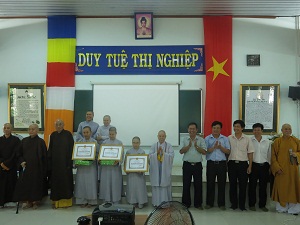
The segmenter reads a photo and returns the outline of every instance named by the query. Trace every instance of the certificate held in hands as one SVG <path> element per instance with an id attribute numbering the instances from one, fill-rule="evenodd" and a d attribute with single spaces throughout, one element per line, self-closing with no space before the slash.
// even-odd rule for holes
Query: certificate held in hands
<path id="1" fill-rule="evenodd" d="M 75 142 L 73 147 L 73 151 L 72 158 L 75 162 L 75 165 L 83 165 L 88 166 L 86 165 L 91 165 L 95 159 L 96 151 L 96 143 L 92 142 Z"/>
<path id="2" fill-rule="evenodd" d="M 128 154 L 125 159 L 124 170 L 126 173 L 137 172 L 148 172 L 149 167 L 148 166 L 148 155 L 146 154 Z"/>
<path id="3" fill-rule="evenodd" d="M 100 149 L 98 159 L 100 160 L 100 164 L 103 165 L 114 165 L 115 163 L 115 161 L 120 161 L 122 160 L 123 150 L 123 145 L 114 145 L 104 144 L 100 146 Z"/>

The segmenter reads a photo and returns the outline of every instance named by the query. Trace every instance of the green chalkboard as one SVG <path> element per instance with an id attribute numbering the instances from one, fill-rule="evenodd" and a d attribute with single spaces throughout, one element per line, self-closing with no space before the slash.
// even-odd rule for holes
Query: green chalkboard
<path id="1" fill-rule="evenodd" d="M 201 122 L 202 112 L 202 90 L 180 90 L 179 93 L 179 133 L 187 133 L 187 125 L 191 122 L 196 122 L 198 125 L 198 130 L 200 134 L 202 132 L 201 128 L 202 126 Z M 85 120 L 85 115 L 87 111 L 93 111 L 93 90 L 75 90 L 74 114 L 74 132 L 76 132 L 78 127 L 79 123 Z"/>
<path id="2" fill-rule="evenodd" d="M 188 133 L 187 128 L 187 127 L 190 122 L 194 122 L 197 123 L 198 127 L 198 132 L 202 134 L 202 126 L 201 122 L 202 112 L 202 90 L 180 90 L 179 93 L 179 133 Z"/>
<path id="3" fill-rule="evenodd" d="M 85 116 L 87 111 L 93 111 L 93 91 L 91 90 L 75 90 L 74 110 L 74 122 L 73 131 L 76 132 L 78 128 L 79 123 L 85 120 Z"/>

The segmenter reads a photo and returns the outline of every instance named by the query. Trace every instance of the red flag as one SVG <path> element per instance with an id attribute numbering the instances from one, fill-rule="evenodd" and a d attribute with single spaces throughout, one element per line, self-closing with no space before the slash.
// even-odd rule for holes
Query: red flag
<path id="1" fill-rule="evenodd" d="M 232 126 L 232 16 L 214 16 L 212 17 L 206 16 L 203 18 L 204 22 L 204 34 L 205 52 L 206 74 L 206 95 L 204 123 L 204 135 L 206 136 L 211 133 L 211 125 L 213 121 L 217 120 L 223 123 L 222 134 L 227 136 L 231 134 Z"/>

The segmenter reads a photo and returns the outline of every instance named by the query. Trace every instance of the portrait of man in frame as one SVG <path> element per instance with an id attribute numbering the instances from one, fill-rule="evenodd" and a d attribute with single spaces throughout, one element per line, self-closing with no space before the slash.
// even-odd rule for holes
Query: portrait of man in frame
<path id="1" fill-rule="evenodd" d="M 135 13 L 135 39 L 153 39 L 153 14 L 151 13 Z"/>

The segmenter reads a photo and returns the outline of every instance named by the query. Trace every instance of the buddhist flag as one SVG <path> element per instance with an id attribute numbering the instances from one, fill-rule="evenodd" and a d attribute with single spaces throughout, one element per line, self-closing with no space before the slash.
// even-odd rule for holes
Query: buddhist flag
<path id="1" fill-rule="evenodd" d="M 205 52 L 206 74 L 206 92 L 204 124 L 204 135 L 206 136 L 211 133 L 211 125 L 213 121 L 217 120 L 223 123 L 222 134 L 227 136 L 231 134 L 232 126 L 232 16 L 206 16 L 203 18 L 204 24 L 204 34 Z"/>
<path id="2" fill-rule="evenodd" d="M 45 131 L 44 138 L 47 144 L 49 135 L 55 130 L 54 123 L 57 119 L 61 119 L 64 121 L 66 130 L 73 131 L 74 106 L 75 84 L 75 63 L 76 41 L 76 16 L 50 16 L 48 19 L 48 42 L 47 65 L 47 74 L 46 78 L 47 94 L 46 112 L 45 121 Z"/>

